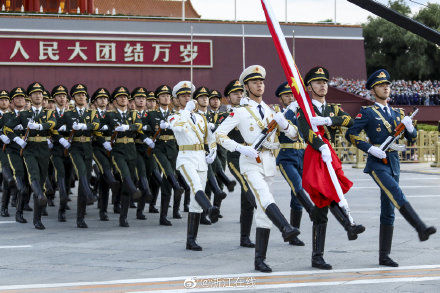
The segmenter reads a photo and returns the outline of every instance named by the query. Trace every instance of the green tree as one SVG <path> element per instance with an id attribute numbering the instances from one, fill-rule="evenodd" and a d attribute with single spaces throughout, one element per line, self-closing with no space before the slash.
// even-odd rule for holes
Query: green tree
<path id="1" fill-rule="evenodd" d="M 380 68 L 387 68 L 394 79 L 440 79 L 440 50 L 435 45 L 412 33 L 379 17 L 369 17 L 367 22 L 363 26 L 365 45 L 365 49 L 367 64 L 367 71 L 369 74 Z M 436 4 L 430 4 L 425 8 L 421 9 L 414 18 L 419 21 L 430 27 L 438 30 L 440 27 L 440 5 Z M 390 8 L 406 16 L 411 17 L 411 10 L 402 0 L 389 1 Z"/>

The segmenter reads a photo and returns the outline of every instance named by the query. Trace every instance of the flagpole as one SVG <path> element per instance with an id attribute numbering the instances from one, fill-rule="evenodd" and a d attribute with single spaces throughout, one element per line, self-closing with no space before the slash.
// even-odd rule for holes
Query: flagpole
<path id="1" fill-rule="evenodd" d="M 271 33 L 287 78 L 290 79 L 292 74 L 294 81 L 288 80 L 288 82 L 294 92 L 298 93 L 301 98 L 298 102 L 301 109 L 306 113 L 307 121 L 314 132 L 322 139 L 321 135 L 318 133 L 319 129 L 314 125 L 310 123 L 310 117 L 316 116 L 316 115 L 311 105 L 310 99 L 305 91 L 305 86 L 294 61 L 289 49 L 284 35 L 280 27 L 280 25 L 270 5 L 267 0 L 261 0 L 267 21 Z M 349 215 L 349 207 L 331 162 L 327 162 L 326 165 L 331 179 L 339 199 L 340 200 L 339 205 L 345 208 Z M 280 53 L 279 46 L 284 54 Z M 351 222 L 353 223 L 351 216 L 349 216 Z M 298 86 L 299 82 L 302 86 Z M 294 85 L 295 82 L 296 88 Z"/>
<path id="2" fill-rule="evenodd" d="M 245 31 L 244 24 L 242 24 L 242 58 L 243 72 L 245 68 Z"/>
<path id="3" fill-rule="evenodd" d="M 190 64 L 190 80 L 193 85 L 193 25 L 191 25 L 191 33 L 190 50 L 191 55 Z"/>

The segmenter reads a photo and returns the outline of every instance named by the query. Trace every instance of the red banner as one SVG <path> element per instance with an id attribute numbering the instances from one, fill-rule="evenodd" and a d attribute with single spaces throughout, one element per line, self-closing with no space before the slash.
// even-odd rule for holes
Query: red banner
<path id="1" fill-rule="evenodd" d="M 180 67 L 189 68 L 192 60 L 194 68 L 213 68 L 212 40 L 194 40 L 192 48 L 190 40 L 168 39 L 134 38 L 135 39 L 118 38 L 80 37 L 38 36 L 6 36 L 0 36 L 0 65 L 61 66 L 87 66 L 132 67 Z"/>

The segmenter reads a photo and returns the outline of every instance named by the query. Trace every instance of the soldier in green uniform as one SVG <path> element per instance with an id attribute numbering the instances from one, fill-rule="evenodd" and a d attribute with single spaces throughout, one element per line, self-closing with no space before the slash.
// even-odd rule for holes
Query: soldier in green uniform
<path id="1" fill-rule="evenodd" d="M 149 112 L 147 123 L 150 127 L 151 131 L 150 131 L 153 135 L 160 130 L 159 134 L 154 142 L 153 139 L 154 146 L 150 143 L 149 147 L 154 147 L 153 152 L 153 157 L 162 173 L 165 180 L 162 180 L 161 189 L 161 198 L 160 225 L 171 226 L 171 222 L 167 218 L 168 207 L 171 197 L 171 191 L 174 190 L 174 199 L 173 218 L 181 218 L 178 210 L 184 190 L 178 182 L 176 174 L 176 161 L 178 153 L 178 146 L 173 131 L 169 129 L 169 125 L 166 121 L 169 115 L 173 114 L 173 111 L 168 108 L 171 102 L 171 96 L 172 92 L 170 87 L 166 85 L 161 85 L 156 89 L 155 93 L 159 106 L 158 110 Z"/>
<path id="2" fill-rule="evenodd" d="M 99 118 L 101 127 L 99 131 L 95 131 L 92 144 L 93 148 L 93 158 L 98 168 L 98 183 L 97 181 L 99 196 L 99 216 L 101 221 L 107 221 L 109 220 L 107 212 L 110 188 L 112 191 L 112 197 L 120 193 L 120 182 L 116 180 L 112 172 L 113 166 L 110 155 L 111 147 L 110 142 L 112 134 L 107 125 L 105 125 L 105 120 L 107 113 L 107 106 L 110 95 L 109 91 L 104 88 L 98 88 L 91 97 L 91 103 L 95 106 L 98 117 Z"/>
<path id="3" fill-rule="evenodd" d="M 131 95 L 134 100 L 134 104 L 142 122 L 143 128 L 142 126 L 143 133 L 138 133 L 135 139 L 135 143 L 137 152 L 137 156 L 136 165 L 138 177 L 138 184 L 142 192 L 142 196 L 139 200 L 137 206 L 136 218 L 139 220 L 146 220 L 146 217 L 143 213 L 143 211 L 147 202 L 151 202 L 152 196 L 149 185 L 149 182 L 147 178 L 147 174 L 148 146 L 143 140 L 147 140 L 151 145 L 152 141 L 150 138 L 146 137 L 144 133 L 151 132 L 150 126 L 148 125 L 146 121 L 148 118 L 148 113 L 146 109 L 147 91 L 144 87 L 138 87 L 133 90 Z"/>
<path id="4" fill-rule="evenodd" d="M 3 140 L 5 147 L 4 153 L 7 159 L 8 166 L 11 168 L 17 191 L 16 194 L 16 213 L 15 218 L 18 223 L 27 223 L 27 220 L 23 216 L 23 211 L 25 208 L 28 192 L 25 178 L 26 174 L 26 170 L 24 164 L 23 159 L 20 155 L 21 146 L 13 140 L 11 140 L 7 136 L 7 140 Z M 25 99 L 26 96 L 24 88 L 18 87 L 12 89 L 10 93 L 11 107 L 13 107 L 13 111 L 9 112 L 3 114 L 3 133 L 6 135 L 11 131 L 21 138 L 24 134 L 23 126 L 19 124 L 12 129 L 7 129 L 6 123 L 10 120 L 15 120 L 19 116 L 21 111 L 23 111 L 26 104 Z M 7 172 L 5 168 L 2 172 Z"/>
<path id="5" fill-rule="evenodd" d="M 123 86 L 119 86 L 113 92 L 112 96 L 116 110 L 107 112 L 104 121 L 105 124 L 112 133 L 112 141 L 106 144 L 105 148 L 111 151 L 111 156 L 113 164 L 122 181 L 121 194 L 120 193 L 121 208 L 119 222 L 120 227 L 129 227 L 127 220 L 127 216 L 131 198 L 136 201 L 142 196 L 141 191 L 136 188 L 135 182 L 137 181 L 136 170 L 136 161 L 137 157 L 134 139 L 138 132 L 142 134 L 142 125 L 140 117 L 137 111 L 132 111 L 128 110 L 128 105 L 130 93 L 127 88 Z"/>
<path id="6" fill-rule="evenodd" d="M 82 84 L 76 84 L 70 89 L 70 94 L 75 103 L 75 108 L 69 111 L 64 114 L 67 127 L 67 131 L 69 131 L 69 142 L 71 145 L 68 151 L 76 174 L 79 180 L 77 206 L 77 228 L 88 228 L 84 219 L 86 212 L 86 205 L 94 203 L 98 199 L 92 192 L 89 184 L 92 168 L 93 152 L 91 139 L 93 132 L 99 129 L 100 122 L 95 110 L 87 109 L 88 92 L 86 86 Z"/>
<path id="7" fill-rule="evenodd" d="M 245 179 L 240 172 L 240 163 L 239 165 L 240 153 L 237 151 L 233 152 L 227 151 L 227 163 L 232 174 L 237 180 L 241 186 L 240 225 L 240 246 L 254 249 L 255 245 L 250 239 L 250 230 L 251 232 L 255 204 L 252 193 Z M 232 106 L 231 113 L 233 108 L 240 107 L 240 102 L 243 96 L 244 89 L 239 80 L 233 80 L 224 88 L 224 95 L 228 100 Z M 235 128 L 229 132 L 228 136 L 238 143 L 243 144 L 244 140 L 238 129 Z M 220 117 L 220 123 L 224 120 Z"/>
<path id="8" fill-rule="evenodd" d="M 46 228 L 41 221 L 41 216 L 42 210 L 46 205 L 47 199 L 43 191 L 44 184 L 48 175 L 48 160 L 50 153 L 47 140 L 56 124 L 56 119 L 53 111 L 43 109 L 42 105 L 44 88 L 39 82 L 34 82 L 27 88 L 27 93 L 31 100 L 32 106 L 30 110 L 21 112 L 20 115 L 8 120 L 4 128 L 5 133 L 11 140 L 15 142 L 21 147 L 24 161 L 28 174 L 29 179 L 34 196 L 34 214 L 33 223 L 36 229 L 42 230 Z M 26 129 L 26 133 L 24 139 L 21 138 L 12 130 L 19 125 L 23 125 L 21 126 Z"/>
<path id="9" fill-rule="evenodd" d="M 312 103 L 317 116 L 310 118 L 312 125 L 319 126 L 323 126 L 325 130 L 325 138 L 334 144 L 336 133 L 341 126 L 349 127 L 353 124 L 353 120 L 348 113 L 344 112 L 339 104 L 328 104 L 325 99 L 328 91 L 329 72 L 323 67 L 313 67 L 306 75 L 304 81 L 311 93 Z M 331 265 L 325 262 L 323 258 L 326 234 L 327 220 L 328 209 L 345 229 L 349 240 L 354 240 L 358 238 L 357 235 L 365 231 L 365 227 L 361 225 L 357 225 L 350 221 L 350 216 L 346 209 L 340 207 L 337 203 L 333 201 L 328 205 L 321 208 L 317 206 L 312 210 L 311 216 L 313 223 L 313 237 L 312 266 L 318 268 L 327 270 L 332 269 Z M 297 111 L 298 124 L 298 128 L 306 142 L 316 150 L 319 150 L 324 158 L 326 151 L 331 158 L 330 150 L 323 140 L 314 133 L 309 126 L 301 109 Z M 306 173 L 307 164 L 304 164 L 304 173 Z M 316 205 L 315 199 L 311 198 Z"/>
<path id="10" fill-rule="evenodd" d="M 149 181 L 150 185 L 150 189 L 152 194 L 152 198 L 149 204 L 149 213 L 159 213 L 159 210 L 155 207 L 159 193 L 162 181 L 162 177 L 158 166 L 152 155 L 152 150 L 150 147 L 150 151 L 147 151 L 146 167 L 147 177 L 153 179 Z M 157 103 L 156 95 L 154 91 L 149 91 L 147 97 L 146 106 L 146 110 L 148 113 L 152 111 L 156 111 Z M 145 133 L 151 140 L 153 137 L 153 132 L 150 131 Z M 147 121 L 143 121 L 143 123 L 147 123 L 148 119 Z"/>
<path id="11" fill-rule="evenodd" d="M 2 169 L 2 193 L 1 216 L 4 217 L 9 217 L 8 207 L 11 197 L 16 197 L 16 189 L 14 183 L 14 179 L 12 173 L 6 154 L 3 150 L 5 144 L 9 144 L 10 140 L 7 136 L 2 133 L 0 136 L 0 161 Z M 9 93 L 5 90 L 0 90 L 0 129 L 3 129 L 4 124 L 6 120 L 4 116 L 8 111 L 10 102 L 9 97 Z"/>
<path id="12" fill-rule="evenodd" d="M 68 102 L 68 89 L 62 85 L 57 85 L 52 90 L 51 94 L 56 104 L 54 112 L 57 122 L 55 129 L 58 129 L 54 135 L 53 147 L 51 151 L 51 158 L 55 171 L 56 182 L 57 182 L 60 199 L 60 203 L 58 213 L 58 222 L 65 222 L 66 218 L 65 214 L 67 207 L 68 200 L 67 183 L 71 175 L 72 163 L 69 157 L 65 155 L 65 149 L 69 149 L 70 144 L 67 140 L 69 133 L 67 130 L 65 119 L 65 109 Z"/>

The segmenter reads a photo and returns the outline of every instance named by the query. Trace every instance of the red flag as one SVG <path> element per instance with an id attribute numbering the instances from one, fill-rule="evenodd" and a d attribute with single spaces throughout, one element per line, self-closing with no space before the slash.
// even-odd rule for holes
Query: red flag
<path id="1" fill-rule="evenodd" d="M 325 164 L 322 160 L 320 152 L 308 145 L 305 153 L 302 182 L 303 187 L 309 194 L 314 203 L 319 207 L 327 206 L 332 201 L 338 202 L 345 199 L 344 194 L 352 187 L 352 182 L 346 178 L 342 170 L 341 163 L 335 152 L 328 141 L 324 137 L 323 141 L 328 145 L 332 155 L 332 162 L 330 166 Z M 271 8 L 268 0 L 261 0 L 269 30 L 271 34 L 280 60 L 288 82 L 299 106 L 303 112 L 307 121 L 311 128 L 318 136 L 323 137 L 324 131 L 322 125 L 318 128 L 312 126 L 310 122 L 310 117 L 316 116 L 315 112 L 298 69 L 295 63 L 288 47 L 283 33 L 274 13 Z"/>

